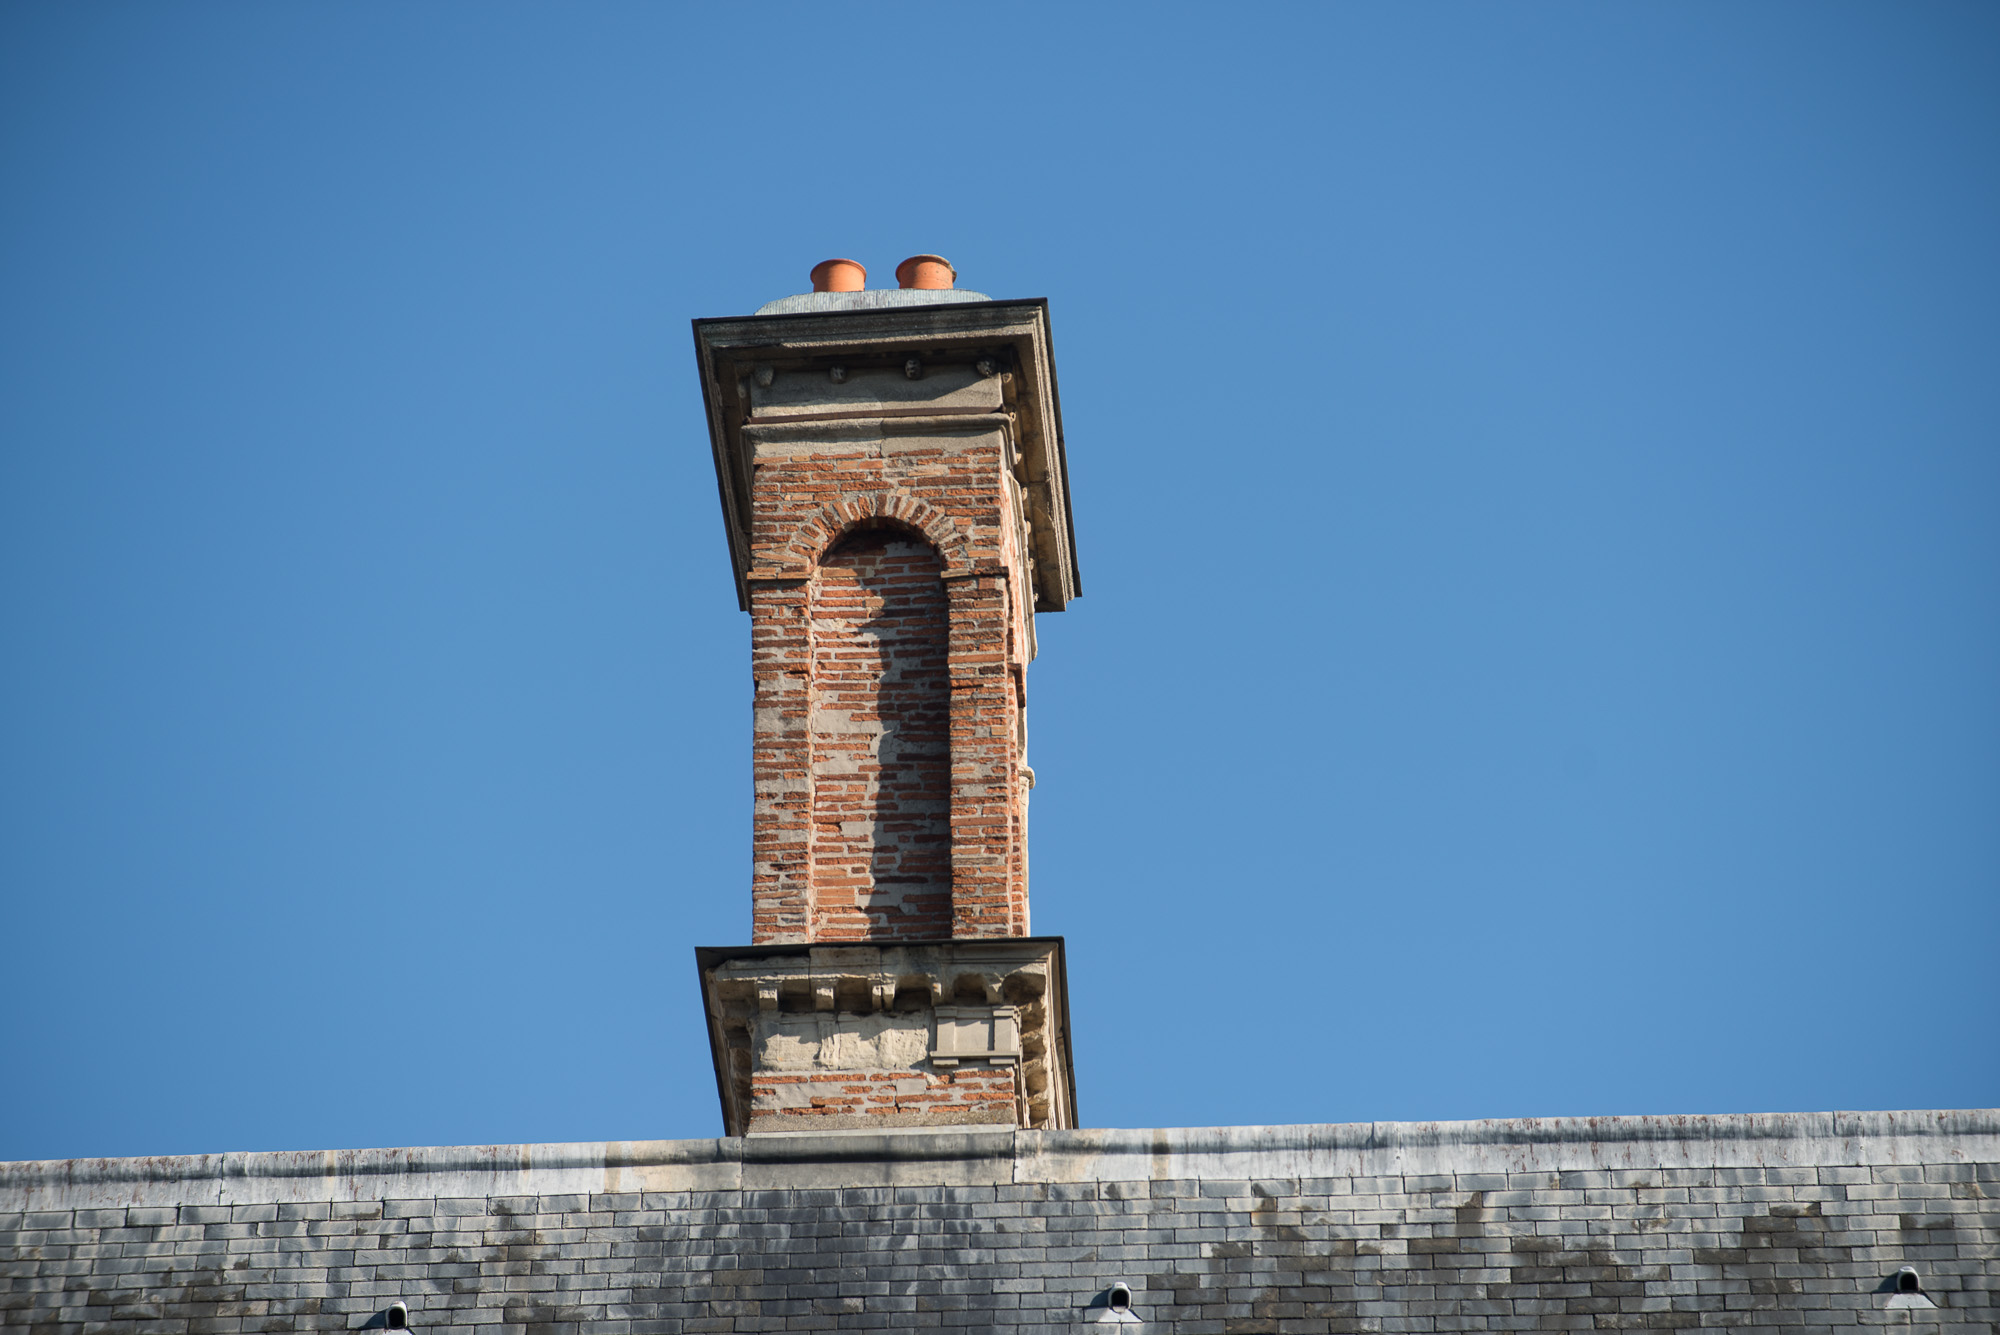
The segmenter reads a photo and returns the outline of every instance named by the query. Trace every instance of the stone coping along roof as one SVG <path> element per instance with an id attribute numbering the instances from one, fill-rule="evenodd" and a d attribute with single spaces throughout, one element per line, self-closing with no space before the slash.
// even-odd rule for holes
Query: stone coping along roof
<path id="1" fill-rule="evenodd" d="M 811 1133 L 702 1140 L 251 1153 L 0 1163 L 0 1212 L 145 1206 L 905 1185 L 1305 1179 L 1592 1170 L 1757 1169 L 2000 1161 L 2000 1109 L 1532 1119 L 1177 1129 Z"/>

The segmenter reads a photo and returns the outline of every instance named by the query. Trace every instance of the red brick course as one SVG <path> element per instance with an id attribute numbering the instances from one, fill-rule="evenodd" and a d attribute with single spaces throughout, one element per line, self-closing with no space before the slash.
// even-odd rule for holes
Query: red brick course
<path id="1" fill-rule="evenodd" d="M 876 1116 L 904 1121 L 917 1114 L 939 1122 L 991 1122 L 1013 1126 L 1019 1097 L 1015 1068 L 995 1066 L 934 1073 L 911 1071 L 778 1073 L 761 1072 L 752 1077 L 753 1122 L 770 1118 L 799 1119 L 798 1129 L 811 1129 L 812 1119 L 834 1116 Z"/>

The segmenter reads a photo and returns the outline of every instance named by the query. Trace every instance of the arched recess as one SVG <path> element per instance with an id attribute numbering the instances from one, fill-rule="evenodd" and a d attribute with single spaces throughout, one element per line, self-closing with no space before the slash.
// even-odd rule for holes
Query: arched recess
<path id="1" fill-rule="evenodd" d="M 811 832 L 812 940 L 917 940 L 951 936 L 951 695 L 946 560 L 927 536 L 909 524 L 876 519 L 848 525 L 819 556 L 810 591 L 811 688 L 808 724 L 812 786 Z"/>

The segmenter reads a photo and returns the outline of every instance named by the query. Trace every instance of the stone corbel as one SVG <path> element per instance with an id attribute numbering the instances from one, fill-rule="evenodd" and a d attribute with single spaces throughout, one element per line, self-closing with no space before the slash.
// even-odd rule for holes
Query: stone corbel
<path id="1" fill-rule="evenodd" d="M 969 971 L 960 973 L 953 978 L 952 995 L 956 995 L 967 979 L 976 980 L 984 1000 L 990 1005 L 999 1005 L 1002 1000 L 1000 975 L 994 972 L 982 971 L 973 972 Z"/>

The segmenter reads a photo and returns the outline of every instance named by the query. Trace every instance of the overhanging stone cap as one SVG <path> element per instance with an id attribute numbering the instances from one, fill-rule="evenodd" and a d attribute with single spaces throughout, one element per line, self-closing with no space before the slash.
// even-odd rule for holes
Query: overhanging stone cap
<path id="1" fill-rule="evenodd" d="M 859 1186 L 884 1184 L 1091 1182 L 1206 1179 L 1251 1180 L 1511 1172 L 1640 1171 L 1673 1168 L 1777 1168 L 2000 1162 L 2000 1109 L 1531 1119 L 1144 1130 L 894 1132 L 695 1140 L 264 1153 L 0 1163 L 0 1212 L 134 1206 Z"/>
<path id="2" fill-rule="evenodd" d="M 743 428 L 750 415 L 747 386 L 756 370 L 824 372 L 830 366 L 899 366 L 909 357 L 939 365 L 994 360 L 1018 379 L 1011 412 L 993 416 L 1016 427 L 1026 468 L 1035 571 L 1034 610 L 1059 611 L 1080 592 L 1047 299 L 966 301 L 967 292 L 944 292 L 955 301 L 861 309 L 696 319 L 693 332 L 739 606 L 747 610 L 751 554 L 750 469 Z"/>

